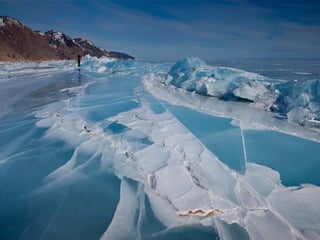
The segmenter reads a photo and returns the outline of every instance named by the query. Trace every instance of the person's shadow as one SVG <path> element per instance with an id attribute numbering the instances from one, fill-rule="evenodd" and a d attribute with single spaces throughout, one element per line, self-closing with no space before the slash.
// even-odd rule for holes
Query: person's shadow
<path id="1" fill-rule="evenodd" d="M 81 71 L 79 67 L 78 70 L 78 79 L 79 87 L 82 83 L 81 74 Z"/>

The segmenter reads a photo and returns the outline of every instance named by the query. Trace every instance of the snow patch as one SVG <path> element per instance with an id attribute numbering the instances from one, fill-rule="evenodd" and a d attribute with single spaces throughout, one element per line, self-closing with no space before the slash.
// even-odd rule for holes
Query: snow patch
<path id="1" fill-rule="evenodd" d="M 1 16 L 0 19 L 0 27 L 5 26 L 4 20 Z"/>

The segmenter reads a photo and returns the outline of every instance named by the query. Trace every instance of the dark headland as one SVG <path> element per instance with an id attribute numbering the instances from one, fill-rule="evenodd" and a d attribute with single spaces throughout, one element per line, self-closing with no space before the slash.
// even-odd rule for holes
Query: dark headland
<path id="1" fill-rule="evenodd" d="M 35 31 L 30 28 L 17 19 L 6 16 L 0 16 L 0 61 L 36 61 L 59 60 L 63 60 L 76 59 L 78 55 L 84 56 L 88 55 L 96 57 L 108 57 L 120 59 L 133 59 L 135 58 L 127 54 L 113 51 L 108 51 L 98 47 L 88 40 L 81 38 L 77 38 L 73 39 L 61 32 L 52 30 L 42 33 L 38 31 Z"/>

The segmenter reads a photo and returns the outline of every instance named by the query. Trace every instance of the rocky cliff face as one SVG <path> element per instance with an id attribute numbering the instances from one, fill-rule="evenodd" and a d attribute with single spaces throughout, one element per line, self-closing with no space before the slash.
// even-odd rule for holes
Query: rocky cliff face
<path id="1" fill-rule="evenodd" d="M 88 54 L 92 56 L 100 57 L 104 56 L 122 59 L 134 59 L 132 56 L 117 52 L 109 52 L 106 50 L 96 47 L 88 40 L 81 38 L 72 39 L 64 33 L 52 30 L 42 33 L 34 31 L 15 18 L 0 16 L 0 61 L 34 61 L 53 60 L 76 59 L 79 54 L 83 56 Z"/>
<path id="2" fill-rule="evenodd" d="M 7 17 L 0 17 L 0 60 L 7 61 L 14 60 L 12 61 L 27 60 L 50 60 L 59 59 L 54 49 L 50 47 L 45 37 L 39 33 L 33 31 L 29 28 L 16 19 L 11 18 Z"/>

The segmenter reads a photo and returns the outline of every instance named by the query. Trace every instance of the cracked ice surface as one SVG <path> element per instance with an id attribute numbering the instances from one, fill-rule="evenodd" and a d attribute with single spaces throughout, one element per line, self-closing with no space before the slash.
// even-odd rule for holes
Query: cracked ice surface
<path id="1" fill-rule="evenodd" d="M 274 119 L 272 114 L 254 109 L 240 103 L 228 103 L 195 95 L 164 85 L 156 78 L 168 70 L 168 64 L 149 64 L 133 62 L 114 62 L 85 58 L 81 73 L 73 72 L 69 68 L 62 70 L 59 74 L 34 72 L 35 81 L 50 81 L 64 78 L 68 84 L 39 90 L 30 94 L 18 96 L 19 104 L 13 100 L 6 105 L 7 115 L 1 119 L 0 183 L 1 199 L 5 199 L 1 207 L 2 236 L 8 239 L 14 235 L 22 239 L 47 239 L 54 238 L 87 239 L 183 239 L 187 234 L 197 239 L 211 239 L 215 237 L 222 239 L 318 239 L 320 235 L 320 213 L 319 208 L 320 190 L 317 183 L 286 186 L 282 184 L 282 173 L 253 159 L 254 153 L 251 148 L 259 138 L 249 138 L 249 131 L 259 130 L 260 136 L 265 137 L 267 130 L 274 130 L 289 134 L 288 138 L 297 139 L 291 135 L 314 140 L 308 149 L 316 152 L 319 137 L 317 133 Z M 176 109 L 176 105 L 184 106 L 196 116 L 198 110 L 212 116 L 225 117 L 221 120 L 216 117 L 209 118 L 209 124 L 216 125 L 216 135 L 205 135 L 196 122 L 189 124 L 185 110 Z M 244 161 L 245 171 L 239 171 L 229 166 L 224 159 L 228 151 L 233 151 L 232 145 L 228 145 L 228 137 L 237 138 L 242 145 L 236 161 Z M 15 77 L 15 85 L 26 78 L 20 70 Z M 219 148 L 208 146 L 217 140 L 225 141 Z M 51 99 L 55 99 L 44 104 L 35 104 L 37 99 Z M 10 225 L 15 227 L 14 233 L 10 232 Z M 214 151 L 221 153 L 218 158 Z"/>

